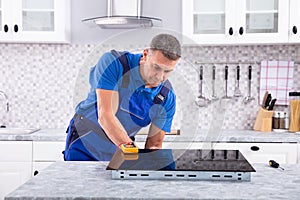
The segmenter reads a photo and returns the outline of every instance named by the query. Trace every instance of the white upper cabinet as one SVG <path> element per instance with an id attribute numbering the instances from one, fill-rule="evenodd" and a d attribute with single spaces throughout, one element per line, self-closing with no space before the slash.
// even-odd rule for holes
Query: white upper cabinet
<path id="1" fill-rule="evenodd" d="M 300 7 L 300 1 L 298 0 L 290 0 L 290 15 L 289 32 L 289 41 L 294 43 L 295 42 L 300 42 L 300 11 L 299 13 Z"/>
<path id="2" fill-rule="evenodd" d="M 0 42 L 23 42 L 68 43 L 70 40 L 70 0 L 0 0 Z"/>
<path id="3" fill-rule="evenodd" d="M 204 0 L 186 0 L 182 2 L 182 30 L 184 38 L 183 39 L 184 43 L 191 44 L 214 44 L 212 43 L 218 44 L 222 43 L 223 44 L 231 43 L 235 41 L 235 38 L 229 34 L 229 29 L 233 31 L 233 21 L 235 24 L 235 0 L 212 0 L 208 1 Z"/>
<path id="4" fill-rule="evenodd" d="M 208 1 L 202 0 L 185 0 L 183 3 L 182 19 L 184 40 L 184 44 L 240 44 L 263 43 L 284 43 L 288 42 L 289 0 L 212 0 Z"/>
<path id="5" fill-rule="evenodd" d="M 236 32 L 238 43 L 288 43 L 288 29 L 289 13 L 288 15 L 289 7 L 289 1 L 287 0 L 236 0 L 239 9 L 236 13 L 236 26 L 237 32 Z"/>

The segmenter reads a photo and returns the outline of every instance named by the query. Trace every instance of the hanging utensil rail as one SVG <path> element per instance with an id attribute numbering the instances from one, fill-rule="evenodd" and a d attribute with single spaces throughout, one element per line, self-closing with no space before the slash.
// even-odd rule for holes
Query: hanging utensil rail
<path id="1" fill-rule="evenodd" d="M 239 64 L 249 64 L 251 65 L 256 64 L 260 64 L 260 62 L 248 62 L 244 61 L 238 62 L 205 62 L 195 61 L 195 64 L 203 64 L 201 65 L 208 64 L 236 64 L 234 65 Z"/>

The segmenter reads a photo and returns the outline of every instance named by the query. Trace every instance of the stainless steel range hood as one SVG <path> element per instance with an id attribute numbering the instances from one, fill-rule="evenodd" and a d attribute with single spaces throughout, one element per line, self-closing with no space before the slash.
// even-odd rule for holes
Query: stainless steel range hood
<path id="1" fill-rule="evenodd" d="M 149 28 L 155 26 L 161 26 L 162 20 L 158 18 L 149 17 L 141 16 L 141 6 L 142 8 L 141 0 L 107 0 L 107 16 L 98 17 L 90 18 L 82 20 L 82 22 L 92 22 L 98 25 L 104 29 L 124 29 L 145 28 Z"/>

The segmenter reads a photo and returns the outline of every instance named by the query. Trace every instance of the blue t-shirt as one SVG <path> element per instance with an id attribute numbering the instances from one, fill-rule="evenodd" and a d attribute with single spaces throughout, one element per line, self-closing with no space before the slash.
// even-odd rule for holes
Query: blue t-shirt
<path id="1" fill-rule="evenodd" d="M 91 68 L 89 80 L 91 88 L 87 98 L 76 107 L 76 113 L 83 114 L 88 118 L 97 123 L 97 111 L 96 107 L 97 103 L 96 90 L 97 88 L 102 89 L 119 91 L 119 104 L 125 104 L 123 102 L 123 98 L 129 98 L 122 94 L 122 85 L 123 67 L 119 60 L 111 53 L 108 52 L 103 55 L 95 66 Z M 162 88 L 163 84 L 153 88 L 145 88 L 145 84 L 140 75 L 139 70 L 139 64 L 142 54 L 134 54 L 127 52 L 126 55 L 130 69 L 130 79 L 128 87 L 128 90 L 137 95 L 139 99 L 147 99 L 152 101 Z M 168 94 L 165 100 L 155 112 L 151 112 L 151 122 L 164 131 L 170 132 L 173 117 L 176 109 L 176 97 L 172 88 Z M 128 133 L 128 135 L 134 135 L 141 127 L 147 125 L 136 124 L 127 122 L 128 117 L 121 117 L 118 118 Z M 137 107 L 142 106 L 140 100 L 135 102 Z M 86 110 L 90 110 L 88 115 Z M 120 105 L 118 110 L 122 109 Z M 90 113 L 94 111 L 94 115 Z M 131 115 L 135 115 L 133 112 Z"/>

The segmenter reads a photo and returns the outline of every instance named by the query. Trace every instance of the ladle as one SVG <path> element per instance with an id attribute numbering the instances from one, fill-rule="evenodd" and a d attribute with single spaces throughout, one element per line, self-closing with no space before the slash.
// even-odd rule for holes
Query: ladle
<path id="1" fill-rule="evenodd" d="M 226 64 L 225 69 L 225 96 L 222 97 L 222 99 L 231 99 L 231 97 L 229 97 L 227 93 L 228 87 L 228 81 L 227 83 L 228 79 L 228 67 Z"/>
<path id="2" fill-rule="evenodd" d="M 253 66 L 249 65 L 248 70 L 248 95 L 244 98 L 243 102 L 246 104 L 253 100 L 255 100 L 255 98 L 253 97 L 251 97 L 251 85 L 252 71 L 252 67 Z"/>
<path id="3" fill-rule="evenodd" d="M 239 88 L 240 73 L 240 67 L 239 64 L 236 68 L 236 84 L 234 92 L 234 95 L 232 96 L 237 97 L 241 97 L 242 95 L 242 94 Z"/>
<path id="4" fill-rule="evenodd" d="M 215 80 L 216 68 L 217 67 L 213 66 L 212 71 L 212 94 L 211 99 L 214 101 L 218 100 L 218 98 L 215 94 Z"/>
<path id="5" fill-rule="evenodd" d="M 209 104 L 210 100 L 203 96 L 202 93 L 203 76 L 203 66 L 200 66 L 200 71 L 199 75 L 200 73 L 199 77 L 200 81 L 199 82 L 199 95 L 196 99 L 195 102 L 197 106 L 201 107 L 205 107 Z"/>

